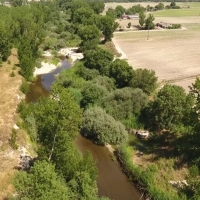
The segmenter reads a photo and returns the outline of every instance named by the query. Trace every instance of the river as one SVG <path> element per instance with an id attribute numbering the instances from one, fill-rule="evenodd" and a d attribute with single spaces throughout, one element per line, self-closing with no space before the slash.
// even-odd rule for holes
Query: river
<path id="1" fill-rule="evenodd" d="M 134 186 L 127 178 L 123 172 L 122 172 L 118 162 L 114 160 L 112 155 L 109 151 L 105 146 L 100 146 L 96 145 L 91 141 L 82 137 L 80 134 L 77 138 L 76 143 L 77 148 L 83 153 L 90 151 L 92 155 L 98 169 L 98 177 L 97 181 L 98 189 L 98 193 L 100 197 L 104 196 L 108 197 L 113 200 L 139 200 L 141 195 Z M 37 76 L 37 80 L 30 86 L 30 92 L 27 94 L 26 99 L 27 102 L 36 102 L 40 96 L 48 96 L 50 87 L 53 84 L 55 76 L 62 70 L 70 67 L 70 63 L 69 63 L 64 60 L 62 63 L 61 67 L 57 69 L 50 73 Z"/>

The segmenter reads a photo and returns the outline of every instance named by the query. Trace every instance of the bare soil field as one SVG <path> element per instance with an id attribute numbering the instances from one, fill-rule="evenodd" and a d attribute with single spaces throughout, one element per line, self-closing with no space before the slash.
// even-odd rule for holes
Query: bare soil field
<path id="1" fill-rule="evenodd" d="M 149 31 L 149 38 L 147 41 L 148 31 L 141 31 L 119 32 L 114 33 L 114 43 L 116 43 L 126 55 L 128 63 L 135 69 L 140 68 L 145 68 L 155 70 L 157 76 L 160 82 L 168 82 L 182 86 L 188 92 L 188 86 L 194 81 L 196 76 L 200 76 L 200 65 L 199 67 L 200 59 L 200 17 L 190 17 L 186 20 L 183 18 L 179 18 L 178 17 L 179 21 L 173 17 L 173 22 L 180 23 L 181 20 L 185 24 L 181 24 L 187 29 L 179 30 L 155 30 Z M 162 17 L 162 21 L 166 20 L 172 22 L 172 19 Z M 199 24 L 195 23 L 199 20 Z"/>

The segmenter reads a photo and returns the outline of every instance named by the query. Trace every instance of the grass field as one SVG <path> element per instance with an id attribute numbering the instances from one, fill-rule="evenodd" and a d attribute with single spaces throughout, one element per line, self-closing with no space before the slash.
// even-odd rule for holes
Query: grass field
<path id="1" fill-rule="evenodd" d="M 155 23 L 162 21 L 170 23 L 181 23 L 184 29 L 180 30 L 153 30 L 149 32 L 149 40 L 147 40 L 148 31 L 143 31 L 117 32 L 113 35 L 116 42 L 123 52 L 127 55 L 129 64 L 135 69 L 140 68 L 144 68 L 151 69 L 155 70 L 160 82 L 168 82 L 180 85 L 184 87 L 188 92 L 188 87 L 194 80 L 196 76 L 200 76 L 200 29 L 200 16 L 197 16 L 198 12 L 200 13 L 200 3 L 186 3 L 180 3 L 184 7 L 189 5 L 188 12 L 184 11 L 187 9 L 175 10 L 166 10 L 152 13 L 159 16 L 160 17 L 155 17 Z M 130 21 L 133 26 L 139 25 L 138 19 L 131 20 L 118 20 L 121 26 L 126 26 Z"/>

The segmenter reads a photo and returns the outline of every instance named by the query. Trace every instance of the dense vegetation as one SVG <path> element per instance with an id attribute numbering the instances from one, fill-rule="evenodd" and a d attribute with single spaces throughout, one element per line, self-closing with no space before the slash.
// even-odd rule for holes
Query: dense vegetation
<path id="1" fill-rule="evenodd" d="M 157 86 L 157 78 L 154 71 L 145 69 L 134 69 L 125 60 L 115 59 L 112 53 L 100 47 L 100 43 L 105 43 L 111 40 L 114 31 L 118 25 L 115 20 L 124 10 L 118 6 L 118 12 L 109 11 L 106 16 L 100 16 L 105 4 L 101 1 L 74 0 L 70 1 L 57 1 L 33 3 L 26 5 L 19 1 L 12 1 L 13 6 L 9 8 L 5 6 L 0 6 L 0 56 L 2 61 L 6 61 L 13 47 L 18 48 L 18 56 L 20 63 L 21 73 L 26 80 L 32 80 L 34 68 L 43 50 L 50 50 L 55 53 L 61 48 L 67 46 L 78 46 L 80 51 L 84 53 L 84 59 L 78 62 L 71 68 L 62 72 L 56 80 L 48 98 L 41 98 L 36 104 L 21 102 L 17 108 L 23 121 L 21 125 L 28 132 L 37 152 L 38 156 L 27 171 L 19 171 L 15 177 L 14 185 L 18 194 L 10 199 L 99 199 L 96 181 L 97 171 L 90 154 L 81 155 L 75 146 L 74 141 L 79 133 L 99 144 L 121 144 L 127 141 L 127 130 L 134 129 L 147 129 L 152 132 L 149 141 L 153 147 L 159 144 L 157 139 L 165 136 L 166 132 L 173 137 L 173 156 L 178 157 L 180 161 L 189 165 L 190 173 L 187 178 L 189 185 L 176 191 L 170 187 L 170 193 L 155 182 L 158 169 L 155 165 L 149 166 L 144 170 L 132 165 L 125 147 L 118 149 L 126 163 L 126 167 L 131 178 L 140 182 L 152 199 L 200 199 L 199 181 L 198 177 L 200 165 L 199 152 L 199 135 L 200 79 L 196 79 L 196 81 L 191 87 L 190 93 L 186 94 L 182 87 L 167 84 L 159 90 Z M 151 29 L 153 18 L 152 14 L 147 18 L 141 15 L 141 26 Z M 142 6 L 133 7 L 129 12 L 137 12 L 143 10 Z M 23 82 L 23 90 L 27 91 L 26 82 Z"/>

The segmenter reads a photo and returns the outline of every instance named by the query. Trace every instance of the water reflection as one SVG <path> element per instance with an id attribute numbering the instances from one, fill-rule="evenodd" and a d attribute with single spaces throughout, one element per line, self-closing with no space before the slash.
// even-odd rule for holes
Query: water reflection
<path id="1" fill-rule="evenodd" d="M 61 61 L 61 67 L 58 68 L 51 72 L 46 74 L 38 75 L 35 82 L 31 84 L 30 85 L 30 90 L 28 94 L 26 96 L 26 102 L 35 102 L 42 96 L 48 96 L 50 89 L 50 88 L 53 83 L 55 79 L 55 76 L 59 74 L 62 70 L 70 68 L 71 65 L 66 59 Z"/>

